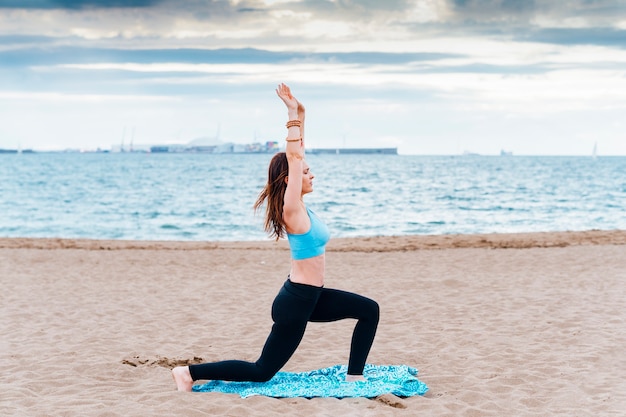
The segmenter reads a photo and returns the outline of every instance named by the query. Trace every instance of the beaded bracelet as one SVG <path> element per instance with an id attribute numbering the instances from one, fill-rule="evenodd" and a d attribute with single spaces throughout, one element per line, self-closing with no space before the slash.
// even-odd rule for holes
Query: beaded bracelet
<path id="1" fill-rule="evenodd" d="M 287 129 L 288 128 L 296 126 L 299 127 L 301 127 L 301 121 L 297 119 L 293 120 L 289 120 L 286 124 Z"/>
<path id="2" fill-rule="evenodd" d="M 300 138 L 290 139 L 286 138 L 286 141 L 289 142 L 297 142 L 302 140 L 302 137 L 298 137 Z"/>

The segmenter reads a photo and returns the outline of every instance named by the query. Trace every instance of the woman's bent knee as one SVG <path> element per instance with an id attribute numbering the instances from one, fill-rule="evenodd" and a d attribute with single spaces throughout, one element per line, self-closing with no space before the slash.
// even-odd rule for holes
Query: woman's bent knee
<path id="1" fill-rule="evenodd" d="M 378 323 L 380 314 L 380 309 L 379 304 L 375 301 L 371 299 L 368 299 L 366 311 L 365 309 L 365 316 L 364 318 L 375 323 Z"/>

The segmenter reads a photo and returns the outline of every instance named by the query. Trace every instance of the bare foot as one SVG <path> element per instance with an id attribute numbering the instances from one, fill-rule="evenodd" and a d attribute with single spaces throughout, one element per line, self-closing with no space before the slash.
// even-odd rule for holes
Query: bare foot
<path id="1" fill-rule="evenodd" d="M 182 391 L 191 392 L 192 390 L 193 381 L 190 374 L 188 366 L 179 366 L 172 369 L 172 375 L 175 382 L 177 386 L 177 391 Z"/>
<path id="2" fill-rule="evenodd" d="M 362 375 L 351 375 L 347 374 L 345 380 L 347 382 L 366 381 L 366 378 Z"/>

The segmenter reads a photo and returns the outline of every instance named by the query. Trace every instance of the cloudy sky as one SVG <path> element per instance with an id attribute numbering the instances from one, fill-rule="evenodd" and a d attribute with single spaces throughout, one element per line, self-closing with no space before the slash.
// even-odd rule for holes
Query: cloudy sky
<path id="1" fill-rule="evenodd" d="M 288 83 L 307 109 L 307 142 L 309 147 L 397 147 L 402 154 L 458 154 L 466 151 L 497 155 L 502 148 L 520 155 L 590 155 L 596 142 L 599 155 L 626 155 L 626 0 L 144 0 L 0 0 L 0 148 L 62 149 L 66 148 L 105 149 L 132 141 L 136 144 L 185 143 L 195 138 L 219 135 L 220 140 L 241 143 L 284 139 L 286 113 L 273 88 L 281 81 Z"/>

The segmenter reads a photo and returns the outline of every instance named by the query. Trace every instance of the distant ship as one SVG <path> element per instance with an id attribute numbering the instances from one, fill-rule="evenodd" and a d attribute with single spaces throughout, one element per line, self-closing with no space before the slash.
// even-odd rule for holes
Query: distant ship
<path id="1" fill-rule="evenodd" d="M 511 151 L 507 151 L 503 149 L 500 151 L 500 155 L 503 156 L 512 156 L 513 154 L 513 152 Z"/>
<path id="2" fill-rule="evenodd" d="M 397 148 L 314 148 L 306 150 L 306 152 L 312 154 L 375 154 L 398 155 Z"/>
<path id="3" fill-rule="evenodd" d="M 595 159 L 597 158 L 597 142 L 595 142 L 594 145 L 592 153 L 592 158 Z"/>
<path id="4" fill-rule="evenodd" d="M 26 149 L 22 150 L 21 148 L 19 149 L 0 149 L 0 154 L 16 154 L 29 153 L 33 153 L 35 152 L 31 149 Z"/>

